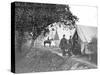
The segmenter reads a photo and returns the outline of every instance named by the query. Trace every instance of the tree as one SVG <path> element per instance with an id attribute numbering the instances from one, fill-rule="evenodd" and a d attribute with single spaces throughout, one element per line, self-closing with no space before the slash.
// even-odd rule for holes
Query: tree
<path id="1" fill-rule="evenodd" d="M 69 5 L 63 5 L 49 4 L 33 3 L 22 3 L 24 2 L 20 3 L 18 1 L 15 5 L 15 22 L 16 30 L 19 31 L 23 39 L 23 34 L 25 31 L 32 32 L 33 34 L 33 42 L 34 44 L 34 40 L 42 33 L 43 33 L 45 37 L 45 34 L 49 32 L 48 26 L 52 23 L 57 22 L 62 22 L 66 24 L 64 25 L 74 26 L 76 22 L 77 20 L 78 22 L 78 18 L 72 14 L 70 10 Z"/>

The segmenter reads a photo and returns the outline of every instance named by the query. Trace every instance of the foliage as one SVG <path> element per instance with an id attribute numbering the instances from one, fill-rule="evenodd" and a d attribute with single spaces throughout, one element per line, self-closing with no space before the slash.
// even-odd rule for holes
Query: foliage
<path id="1" fill-rule="evenodd" d="M 49 4 L 34 3 L 18 3 L 18 1 L 15 5 L 15 20 L 16 30 L 22 32 L 23 35 L 23 32 L 27 31 L 29 32 L 33 32 L 33 37 L 34 41 L 43 31 L 44 35 L 48 32 L 49 32 L 49 29 L 47 28 L 51 23 L 58 22 L 64 22 L 66 26 L 67 25 L 75 25 L 75 23 L 78 19 L 77 17 L 72 14 L 70 10 L 68 5 L 61 5 L 51 4 L 47 5 Z"/>

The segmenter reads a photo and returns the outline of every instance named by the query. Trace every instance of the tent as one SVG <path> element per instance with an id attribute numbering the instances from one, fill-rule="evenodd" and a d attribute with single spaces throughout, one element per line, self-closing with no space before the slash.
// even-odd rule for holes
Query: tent
<path id="1" fill-rule="evenodd" d="M 78 34 L 82 41 L 83 42 L 89 42 L 87 43 L 91 42 L 91 41 L 93 37 L 97 38 L 97 27 L 93 27 L 87 26 L 77 25 L 77 30 Z"/>
<path id="2" fill-rule="evenodd" d="M 56 29 L 55 37 L 54 35 L 54 40 L 59 40 L 59 38 L 57 30 Z"/>
<path id="3" fill-rule="evenodd" d="M 81 45 L 81 54 L 82 52 L 83 54 L 85 49 L 85 53 L 90 53 L 89 52 L 87 48 L 87 44 L 91 42 L 92 38 L 97 38 L 97 27 L 93 27 L 87 26 L 77 25 L 76 28 L 75 32 L 74 30 L 74 35 L 71 35 L 74 37 L 76 34 L 78 36 L 78 40 L 80 41 Z M 78 33 L 76 33 L 76 32 L 77 32 Z"/>
<path id="4" fill-rule="evenodd" d="M 59 37 L 57 30 L 56 31 L 54 36 L 54 40 L 55 46 L 57 46 L 58 48 L 60 40 Z"/>

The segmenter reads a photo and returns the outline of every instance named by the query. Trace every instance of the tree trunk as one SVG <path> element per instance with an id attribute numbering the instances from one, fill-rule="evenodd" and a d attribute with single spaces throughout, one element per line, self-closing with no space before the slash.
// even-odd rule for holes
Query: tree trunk
<path id="1" fill-rule="evenodd" d="M 30 45 L 30 50 L 32 50 L 34 46 L 34 41 L 36 41 L 32 39 L 31 46 Z"/>

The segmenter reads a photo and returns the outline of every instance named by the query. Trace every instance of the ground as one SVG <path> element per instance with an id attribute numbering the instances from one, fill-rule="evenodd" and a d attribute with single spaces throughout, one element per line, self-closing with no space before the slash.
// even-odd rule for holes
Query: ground
<path id="1" fill-rule="evenodd" d="M 70 56 L 72 57 L 66 56 L 62 56 L 61 51 L 59 48 L 52 48 L 46 47 L 38 48 L 40 47 L 36 48 L 35 47 L 31 49 L 31 51 L 24 56 L 19 56 L 19 59 L 21 60 L 16 61 L 16 66 L 15 64 L 16 68 L 16 73 L 20 73 L 35 72 L 41 72 L 54 71 L 69 70 L 89 69 L 97 68 L 96 64 L 90 62 L 87 57 L 79 56 Z"/>

